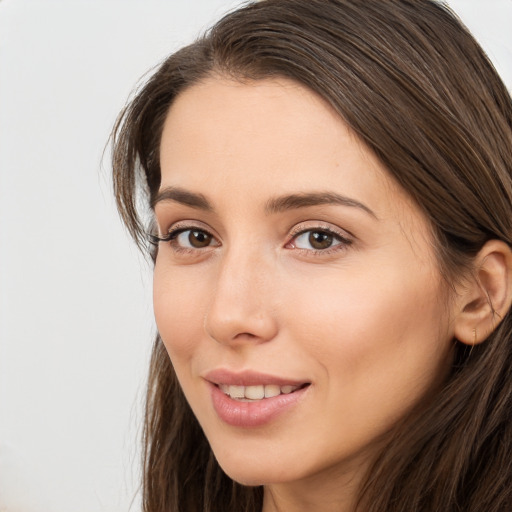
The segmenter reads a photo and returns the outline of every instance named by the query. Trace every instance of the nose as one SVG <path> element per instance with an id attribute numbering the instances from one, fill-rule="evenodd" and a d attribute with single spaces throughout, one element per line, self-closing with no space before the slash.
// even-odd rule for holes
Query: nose
<path id="1" fill-rule="evenodd" d="M 216 280 L 210 303 L 205 316 L 205 329 L 209 337 L 222 344 L 234 346 L 263 343 L 271 340 L 276 336 L 278 329 L 276 314 L 276 309 L 273 305 L 275 300 L 275 266 L 262 255 L 252 252 L 232 251 L 221 257 L 215 278 Z"/>

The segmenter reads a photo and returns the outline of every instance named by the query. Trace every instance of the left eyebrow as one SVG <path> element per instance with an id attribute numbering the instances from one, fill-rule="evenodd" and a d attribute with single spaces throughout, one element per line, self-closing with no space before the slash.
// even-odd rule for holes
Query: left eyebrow
<path id="1" fill-rule="evenodd" d="M 270 199 L 266 202 L 265 211 L 268 214 L 273 214 L 289 210 L 304 208 L 312 206 L 333 204 L 357 208 L 365 212 L 376 219 L 378 219 L 375 213 L 369 207 L 357 200 L 332 192 L 317 192 L 313 193 L 300 193 L 282 196 Z"/>

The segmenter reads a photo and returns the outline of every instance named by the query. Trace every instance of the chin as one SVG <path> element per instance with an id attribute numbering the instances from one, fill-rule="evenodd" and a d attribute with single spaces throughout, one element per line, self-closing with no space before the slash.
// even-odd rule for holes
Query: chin
<path id="1" fill-rule="evenodd" d="M 275 472 L 276 468 L 261 468 L 247 467 L 243 468 L 237 467 L 228 467 L 219 463 L 223 471 L 233 480 L 241 485 L 253 487 L 265 485 L 283 483 L 295 480 L 294 476 L 285 474 L 284 472 Z"/>
<path id="2" fill-rule="evenodd" d="M 224 449 L 218 455 L 214 449 L 214 454 L 222 470 L 233 480 L 240 484 L 247 486 L 257 486 L 289 482 L 301 479 L 301 475 L 290 469 L 297 468 L 297 464 L 290 464 L 281 458 L 281 460 L 276 460 L 276 455 L 267 457 L 262 453 L 247 451 L 243 455 L 238 451 L 234 453 Z"/>

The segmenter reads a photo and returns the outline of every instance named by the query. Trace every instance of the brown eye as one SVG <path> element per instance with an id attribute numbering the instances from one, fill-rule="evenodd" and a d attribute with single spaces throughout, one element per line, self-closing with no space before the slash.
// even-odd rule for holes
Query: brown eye
<path id="1" fill-rule="evenodd" d="M 332 232 L 328 229 L 310 229 L 303 231 L 294 237 L 292 244 L 292 247 L 297 249 L 321 252 L 339 246 L 340 249 L 351 244 L 351 241 L 336 233 Z"/>
<path id="2" fill-rule="evenodd" d="M 184 249 L 203 249 L 212 246 L 218 246 L 220 245 L 214 236 L 205 230 L 191 228 L 177 229 L 164 238 L 160 238 L 159 241 L 164 242 L 169 242 L 172 247 L 177 251 Z"/>
<path id="3" fill-rule="evenodd" d="M 326 249 L 332 246 L 334 239 L 333 235 L 327 232 L 317 231 L 310 231 L 308 239 L 309 243 L 313 249 L 319 250 Z"/>
<path id="4" fill-rule="evenodd" d="M 211 245 L 212 240 L 213 236 L 204 231 L 196 230 L 188 230 L 188 241 L 191 247 L 196 248 L 203 248 Z"/>

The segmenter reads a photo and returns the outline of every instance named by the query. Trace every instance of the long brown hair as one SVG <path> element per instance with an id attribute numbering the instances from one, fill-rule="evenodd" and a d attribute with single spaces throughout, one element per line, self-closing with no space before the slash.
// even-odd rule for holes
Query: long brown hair
<path id="1" fill-rule="evenodd" d="M 226 16 L 203 37 L 167 58 L 121 114 L 113 132 L 114 187 L 121 216 L 138 244 L 144 247 L 148 228 L 140 209 L 140 198 L 149 206 L 160 185 L 159 148 L 162 126 L 170 105 L 184 89 L 215 73 L 242 81 L 284 76 L 305 85 L 325 99 L 380 160 L 425 213 L 436 236 L 439 267 L 447 282 L 452 284 L 487 240 L 500 239 L 512 246 L 512 100 L 481 48 L 446 6 L 431 0 L 267 0 L 250 4 Z M 510 312 L 486 341 L 470 350 L 456 340 L 453 369 L 436 398 L 397 425 L 384 450 L 374 464 L 360 493 L 360 509 L 366 512 L 506 512 L 512 510 L 512 318 Z M 183 395 L 162 342 L 158 337 L 153 348 L 145 416 L 143 498 L 145 512 L 205 511 L 212 512 L 256 512 L 262 509 L 262 488 L 244 487 L 232 481 L 221 471 L 202 432 Z"/>

